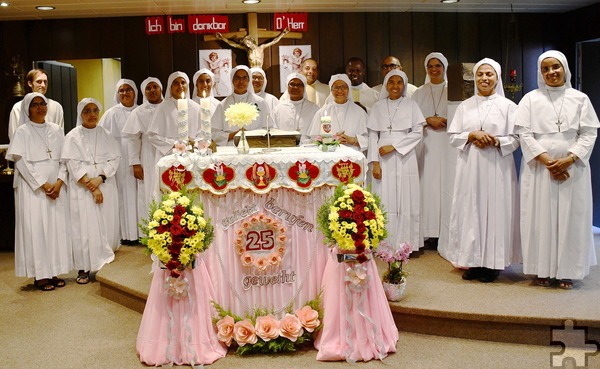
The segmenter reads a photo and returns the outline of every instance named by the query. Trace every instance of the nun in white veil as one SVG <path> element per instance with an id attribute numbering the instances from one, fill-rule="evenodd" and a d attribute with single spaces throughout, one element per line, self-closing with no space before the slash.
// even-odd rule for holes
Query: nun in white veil
<path id="1" fill-rule="evenodd" d="M 34 277 L 34 285 L 45 292 L 65 285 L 65 281 L 56 276 L 69 273 L 72 268 L 72 254 L 70 234 L 68 227 L 68 195 L 66 191 L 67 172 L 64 164 L 60 162 L 61 151 L 64 139 L 63 129 L 56 124 L 46 121 L 48 109 L 48 99 L 40 93 L 29 93 L 23 98 L 19 125 L 11 141 L 5 158 L 15 162 L 14 184 L 15 202 L 15 272 L 18 277 Z"/>
<path id="2" fill-rule="evenodd" d="M 303 138 L 303 142 L 309 141 L 314 137 L 320 135 L 321 117 L 330 115 L 331 119 L 332 132 L 339 137 L 341 143 L 358 151 L 365 152 L 368 146 L 367 114 L 363 109 L 354 103 L 352 96 L 349 92 L 351 84 L 350 80 L 346 74 L 337 74 L 332 76 L 329 82 L 330 92 L 329 103 L 317 111 L 307 132 L 307 137 Z"/>
<path id="3" fill-rule="evenodd" d="M 512 263 L 520 262 L 520 248 L 518 206 L 518 187 L 513 152 L 519 147 L 518 138 L 514 131 L 517 106 L 504 96 L 500 65 L 492 59 L 484 58 L 474 66 L 475 86 L 475 95 L 460 104 L 448 129 L 451 144 L 459 150 L 450 222 L 449 241 L 447 245 L 441 245 L 437 248 L 440 254 L 456 266 L 469 269 L 463 273 L 463 279 L 470 280 L 477 279 L 482 282 L 493 282 L 501 271 Z"/>
<path id="4" fill-rule="evenodd" d="M 129 160 L 128 164 L 138 182 L 137 204 L 138 214 L 138 225 L 143 218 L 148 218 L 149 204 L 153 197 L 153 193 L 158 181 L 155 168 L 159 158 L 157 151 L 150 142 L 147 132 L 150 123 L 159 105 L 163 101 L 162 90 L 162 84 L 159 79 L 152 77 L 148 77 L 141 84 L 141 90 L 143 94 L 143 104 L 134 109 L 128 118 L 123 129 L 123 134 L 126 135 L 128 142 L 128 156 Z"/>
<path id="5" fill-rule="evenodd" d="M 569 289 L 573 287 L 573 279 L 581 280 L 589 273 L 590 267 L 597 264 L 592 228 L 592 190 L 589 158 L 593 149 L 600 123 L 588 96 L 581 92 L 571 88 L 571 75 L 566 57 L 560 52 L 552 50 L 544 53 L 538 58 L 538 88 L 525 95 L 519 104 L 516 124 L 523 154 L 521 169 L 521 236 L 523 248 L 523 273 L 537 276 L 537 285 L 548 286 L 556 278 L 560 288 Z"/>
<path id="6" fill-rule="evenodd" d="M 74 265 L 78 272 L 77 283 L 82 284 L 90 283 L 89 273 L 97 271 L 105 264 L 114 260 L 114 252 L 119 246 L 120 233 L 119 222 L 119 200 L 115 176 L 121 159 L 121 153 L 118 142 L 105 128 L 98 126 L 99 117 L 102 106 L 95 98 L 84 98 L 77 105 L 77 126 L 66 135 L 61 158 L 66 163 L 69 173 L 69 190 L 71 229 L 72 234 Z"/>
<path id="7" fill-rule="evenodd" d="M 419 176 L 416 152 L 416 148 L 422 138 L 423 128 L 425 120 L 417 104 L 406 96 L 407 76 L 402 70 L 391 70 L 384 79 L 383 86 L 378 102 L 374 104 L 368 119 L 367 127 L 369 131 L 369 148 L 367 157 L 372 166 L 372 183 L 373 189 L 381 198 L 388 216 L 388 239 L 393 246 L 397 248 L 403 243 L 410 242 L 416 251 L 424 244 L 420 231 L 420 195 Z"/>
<path id="8" fill-rule="evenodd" d="M 261 68 L 250 68 L 252 84 L 255 94 L 263 98 L 268 106 L 272 113 L 274 109 L 278 104 L 280 100 L 272 94 L 266 92 L 266 88 L 268 82 L 265 71 Z"/>
<path id="9" fill-rule="evenodd" d="M 299 73 L 291 72 L 286 78 L 286 90 L 279 103 L 275 108 L 273 112 L 273 117 L 277 128 L 282 130 L 291 131 L 297 131 L 305 135 L 316 113 L 320 109 L 317 105 L 309 101 L 307 97 L 306 88 L 307 81 L 305 76 Z"/>

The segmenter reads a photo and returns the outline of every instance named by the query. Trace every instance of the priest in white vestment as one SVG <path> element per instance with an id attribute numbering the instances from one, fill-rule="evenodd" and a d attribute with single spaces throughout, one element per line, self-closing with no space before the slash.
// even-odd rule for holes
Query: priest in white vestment
<path id="1" fill-rule="evenodd" d="M 591 266 L 597 265 L 592 228 L 592 190 L 589 158 L 593 149 L 600 123 L 589 98 L 583 93 L 571 87 L 571 75 L 566 57 L 559 51 L 547 51 L 538 58 L 538 74 L 537 79 L 539 88 L 526 94 L 519 103 L 516 125 L 520 136 L 523 155 L 521 170 L 521 236 L 523 251 L 523 273 L 537 276 L 537 285 L 549 286 L 555 278 L 560 288 L 572 289 L 574 279 L 581 280 L 589 273 Z"/>
<path id="2" fill-rule="evenodd" d="M 183 145 L 187 144 L 186 139 L 190 143 L 199 141 L 200 129 L 200 105 L 190 98 L 189 87 L 189 78 L 185 73 L 178 71 L 171 73 L 168 79 L 165 91 L 165 97 L 162 103 L 160 103 L 150 123 L 148 130 L 149 141 L 157 149 L 159 158 L 164 156 L 170 153 L 176 145 Z M 187 105 L 187 137 L 179 138 L 180 130 L 178 123 L 178 100 L 187 100 L 182 104 Z"/>
<path id="3" fill-rule="evenodd" d="M 305 87 L 307 83 L 306 78 L 301 74 L 293 72 L 288 75 L 286 79 L 287 90 L 273 112 L 273 117 L 275 122 L 276 128 L 287 131 L 297 131 L 305 136 L 315 115 L 319 108 L 316 104 L 308 101 Z"/>
<path id="4" fill-rule="evenodd" d="M 26 81 L 28 86 L 32 91 L 46 95 L 48 83 L 47 73 L 42 69 L 33 69 L 26 75 Z M 64 112 L 62 106 L 57 101 L 47 98 L 47 111 L 46 120 L 60 126 L 64 130 Z M 21 101 L 17 101 L 13 106 L 9 116 L 8 133 L 9 140 L 12 140 L 13 137 L 20 124 L 21 110 Z"/>
<path id="5" fill-rule="evenodd" d="M 437 248 L 439 238 L 441 249 L 447 245 L 450 214 L 454 181 L 454 175 L 458 150 L 450 145 L 446 127 L 448 123 L 448 107 L 446 71 L 448 66 L 447 60 L 441 53 L 433 52 L 427 56 L 424 63 L 427 74 L 424 85 L 418 88 L 411 98 L 417 103 L 426 119 L 422 141 L 417 150 L 421 187 L 421 224 L 422 234 L 426 238 L 425 245 L 432 248 Z"/>
<path id="6" fill-rule="evenodd" d="M 227 108 L 233 104 L 243 102 L 256 105 L 259 111 L 259 117 L 249 125 L 245 127 L 246 131 L 260 129 L 266 129 L 268 123 L 271 127 L 273 123 L 270 117 L 271 112 L 267 104 L 264 99 L 254 93 L 254 88 L 250 86 L 251 74 L 250 70 L 247 66 L 239 65 L 232 69 L 231 76 L 231 81 L 233 89 L 233 93 L 221 101 L 212 117 L 213 139 L 220 146 L 234 145 L 234 137 L 239 130 L 238 126 L 230 127 L 226 121 L 224 113 Z M 268 118 L 271 121 L 267 122 Z"/>
<path id="7" fill-rule="evenodd" d="M 469 269 L 461 276 L 467 280 L 478 280 L 486 283 L 494 281 L 502 270 L 511 264 L 520 262 L 520 249 L 518 191 L 517 175 L 513 155 L 519 145 L 518 138 L 514 131 L 517 106 L 504 96 L 500 65 L 492 59 L 484 58 L 473 67 L 475 82 L 475 95 L 460 104 L 448 128 L 451 144 L 459 150 L 450 223 L 448 246 L 439 249 L 440 254 L 456 266 Z"/>
<path id="8" fill-rule="evenodd" d="M 353 102 L 352 97 L 349 93 L 351 82 L 347 75 L 343 74 L 336 74 L 331 77 L 329 84 L 331 93 L 330 96 L 331 102 L 327 104 L 315 114 L 306 135 L 302 140 L 304 142 L 314 141 L 315 136 L 321 136 L 321 117 L 328 116 L 331 118 L 331 132 L 339 138 L 340 143 L 359 151 L 366 152 L 368 147 L 367 116 L 366 112 L 360 107 Z"/>
<path id="9" fill-rule="evenodd" d="M 267 79 L 265 71 L 261 68 L 251 68 L 250 70 L 251 74 L 252 86 L 254 90 L 254 93 L 264 99 L 271 112 L 272 112 L 279 102 L 278 98 L 271 94 L 266 92 L 267 83 Z"/>
<path id="10" fill-rule="evenodd" d="M 331 92 L 328 85 L 323 83 L 318 80 L 319 74 L 319 69 L 317 61 L 314 59 L 310 58 L 304 60 L 302 63 L 300 73 L 306 77 L 307 82 L 306 87 L 307 99 L 320 107 L 323 107 L 327 98 Z"/>
<path id="11" fill-rule="evenodd" d="M 98 126 L 101 104 L 94 98 L 84 98 L 77 105 L 77 126 L 66 135 L 61 157 L 61 161 L 66 163 L 69 173 L 69 197 L 74 266 L 78 271 L 77 283 L 82 284 L 90 283 L 90 273 L 97 271 L 104 265 L 114 260 L 114 253 L 120 245 L 119 208 L 119 197 L 115 178 L 121 158 L 121 150 L 118 142 L 105 128 Z"/>
<path id="12" fill-rule="evenodd" d="M 403 72 L 402 66 L 398 58 L 390 55 L 386 57 L 382 60 L 381 67 L 381 75 L 383 80 L 385 77 L 391 70 L 398 69 Z M 412 84 L 408 83 L 406 87 L 406 96 L 411 97 L 418 88 Z M 372 89 L 379 94 L 384 90 L 383 83 L 372 87 Z"/>
<path id="13" fill-rule="evenodd" d="M 371 165 L 372 185 L 372 190 L 380 196 L 388 218 L 388 235 L 387 240 L 396 248 L 400 248 L 401 244 L 409 242 L 413 246 L 413 250 L 417 250 L 423 246 L 423 238 L 420 231 L 420 195 L 419 176 L 416 152 L 416 148 L 422 137 L 425 120 L 417 104 L 406 96 L 407 77 L 405 73 L 396 69 L 389 72 L 386 76 L 383 84 L 386 88 L 382 92 L 379 100 L 373 107 L 369 116 L 367 126 L 369 133 L 369 148 L 367 158 Z"/>
<path id="14" fill-rule="evenodd" d="M 115 105 L 108 109 L 101 118 L 99 125 L 104 128 L 119 142 L 121 158 L 118 170 L 116 176 L 117 186 L 119 193 L 119 214 L 122 244 L 127 245 L 137 244 L 139 230 L 138 225 L 137 202 L 137 188 L 138 184 L 133 172 L 130 167 L 129 163 L 128 142 L 127 135 L 123 133 L 123 128 L 130 114 L 137 106 L 137 101 L 138 91 L 134 81 L 127 79 L 121 79 L 116 83 L 115 96 Z"/>
<path id="15" fill-rule="evenodd" d="M 149 204 L 154 199 L 153 195 L 158 182 L 156 164 L 159 159 L 157 151 L 150 142 L 147 133 L 148 127 L 157 108 L 163 100 L 162 91 L 162 85 L 159 79 L 150 76 L 143 81 L 140 86 L 143 96 L 143 104 L 134 109 L 127 119 L 122 131 L 127 140 L 128 158 L 128 164 L 134 176 L 138 182 L 137 189 L 137 219 L 139 225 L 143 219 L 149 219 Z"/>
<path id="16" fill-rule="evenodd" d="M 20 124 L 12 139 L 5 158 L 15 162 L 14 182 L 15 206 L 15 274 L 20 277 L 34 277 L 34 286 L 46 292 L 65 285 L 65 281 L 56 276 L 71 272 L 73 266 L 71 239 L 68 225 L 69 219 L 68 195 L 66 189 L 67 174 L 66 167 L 60 160 L 64 136 L 62 128 L 46 119 L 48 108 L 48 100 L 43 94 L 35 92 L 26 95 L 22 101 Z"/>

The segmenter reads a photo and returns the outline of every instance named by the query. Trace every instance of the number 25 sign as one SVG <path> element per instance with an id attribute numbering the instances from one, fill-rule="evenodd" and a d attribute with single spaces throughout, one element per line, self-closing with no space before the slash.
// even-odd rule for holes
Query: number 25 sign
<path id="1" fill-rule="evenodd" d="M 286 228 L 278 221 L 263 214 L 256 214 L 241 224 L 236 232 L 235 248 L 237 253 L 240 257 L 241 262 L 244 267 L 252 267 L 262 271 L 279 266 L 284 255 L 287 241 Z"/>

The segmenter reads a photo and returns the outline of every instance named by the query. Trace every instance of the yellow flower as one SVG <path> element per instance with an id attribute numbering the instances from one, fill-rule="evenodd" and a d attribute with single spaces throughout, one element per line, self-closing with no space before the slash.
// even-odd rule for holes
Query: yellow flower
<path id="1" fill-rule="evenodd" d="M 230 127 L 236 126 L 242 128 L 250 124 L 259 117 L 259 113 L 258 109 L 256 105 L 245 102 L 239 102 L 231 105 L 224 111 L 225 119 Z"/>
<path id="2" fill-rule="evenodd" d="M 176 199 L 182 196 L 180 192 L 171 192 L 168 196 L 169 199 Z"/>
<path id="3" fill-rule="evenodd" d="M 182 219 L 181 217 L 180 224 L 182 227 L 186 225 L 187 223 L 187 222 L 183 217 Z"/>
<path id="4" fill-rule="evenodd" d="M 190 199 L 184 196 L 177 198 L 177 203 L 182 206 L 186 207 L 189 206 L 190 202 L 191 202 Z"/>
<path id="5" fill-rule="evenodd" d="M 191 211 L 197 216 L 201 216 L 203 215 L 203 211 L 202 207 L 198 206 L 192 206 Z"/>

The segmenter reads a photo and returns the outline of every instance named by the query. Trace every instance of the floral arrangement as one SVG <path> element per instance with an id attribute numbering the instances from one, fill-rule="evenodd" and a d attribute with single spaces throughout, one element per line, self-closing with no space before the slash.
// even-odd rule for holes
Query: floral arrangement
<path id="1" fill-rule="evenodd" d="M 232 313 L 213 301 L 213 305 L 219 315 L 213 319 L 217 327 L 218 339 L 229 347 L 237 347 L 236 354 L 268 353 L 289 352 L 296 351 L 297 347 L 312 341 L 314 336 L 322 327 L 323 313 L 321 307 L 321 294 L 317 298 L 308 302 L 301 308 L 294 311 L 289 306 L 281 319 L 276 318 L 274 312 L 263 309 L 259 309 L 243 318 Z"/>
<path id="2" fill-rule="evenodd" d="M 144 219 L 139 227 L 146 235 L 142 240 L 148 251 L 156 256 L 170 272 L 171 277 L 178 278 L 184 269 L 193 265 L 197 254 L 207 249 L 214 237 L 214 229 L 209 218 L 204 218 L 204 213 L 202 205 L 194 205 L 194 199 L 187 196 L 185 192 L 173 192 L 163 195 L 161 203 L 153 201 L 150 206 L 149 219 Z"/>
<path id="3" fill-rule="evenodd" d="M 335 190 L 333 195 L 320 208 L 317 215 L 318 228 L 323 232 L 325 240 L 332 246 L 336 244 L 341 253 L 358 253 L 357 261 L 361 263 L 368 260 L 368 254 L 371 249 L 376 249 L 380 241 L 386 238 L 387 234 L 386 225 L 387 220 L 378 196 L 353 183 L 339 185 Z"/>
<path id="4" fill-rule="evenodd" d="M 231 105 L 226 109 L 224 113 L 225 119 L 231 127 L 235 126 L 241 128 L 243 128 L 248 125 L 259 117 L 259 112 L 258 108 L 255 104 L 251 104 L 246 102 L 240 102 Z"/>
<path id="5" fill-rule="evenodd" d="M 403 270 L 403 263 L 408 262 L 410 254 L 413 249 L 413 245 L 409 242 L 402 243 L 398 249 L 394 248 L 390 243 L 383 241 L 375 253 L 375 256 L 383 261 L 388 263 L 388 270 L 383 275 L 383 282 L 394 284 L 400 284 L 404 282 L 405 278 L 409 273 Z"/>
<path id="6" fill-rule="evenodd" d="M 318 136 L 313 136 L 313 140 L 322 151 L 335 151 L 340 144 L 340 137 L 337 135 L 328 136 L 316 135 Z"/>
<path id="7" fill-rule="evenodd" d="M 236 233 L 235 247 L 237 253 L 240 257 L 243 266 L 247 267 L 252 266 L 259 270 L 264 271 L 271 267 L 275 267 L 279 266 L 284 255 L 287 241 L 286 228 L 276 220 L 261 213 L 253 216 L 242 223 Z M 256 241 L 256 234 L 267 234 L 266 242 L 270 243 L 261 249 L 271 246 L 271 252 L 265 255 L 248 251 L 246 247 L 248 241 L 252 247 Z"/>

